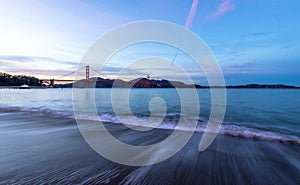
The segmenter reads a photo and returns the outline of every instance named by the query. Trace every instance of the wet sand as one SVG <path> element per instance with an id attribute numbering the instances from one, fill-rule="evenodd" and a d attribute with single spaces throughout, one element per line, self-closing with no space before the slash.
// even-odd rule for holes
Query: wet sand
<path id="1" fill-rule="evenodd" d="M 33 115 L 9 112 L 11 113 L 0 113 L 0 184 L 82 184 L 90 183 L 96 184 L 219 184 L 300 184 L 300 146 L 275 142 L 248 139 L 223 135 L 219 135 L 210 147 L 203 152 L 198 152 L 198 145 L 202 134 L 195 133 L 186 146 L 175 155 L 167 160 L 160 163 L 148 166 L 136 167 L 127 166 L 108 161 L 90 148 L 81 135 L 74 120 L 65 118 L 58 118 L 42 115 Z M 156 129 L 143 134 L 138 134 L 121 125 L 107 123 L 107 127 L 116 136 L 140 145 L 154 143 L 168 136 L 171 131 Z"/>

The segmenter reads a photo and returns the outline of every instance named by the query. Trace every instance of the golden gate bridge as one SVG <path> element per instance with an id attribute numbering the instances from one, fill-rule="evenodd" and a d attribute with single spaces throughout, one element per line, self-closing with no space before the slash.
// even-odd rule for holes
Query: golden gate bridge
<path id="1" fill-rule="evenodd" d="M 90 66 L 86 65 L 86 66 L 84 66 L 76 71 L 71 72 L 58 77 L 54 79 L 55 78 L 51 79 L 40 79 L 41 83 L 45 83 L 48 84 L 48 87 L 54 87 L 56 81 L 57 82 L 74 82 L 78 80 L 74 79 L 63 79 L 66 77 L 73 75 L 78 71 L 81 69 L 83 69 L 85 67 L 85 88 L 89 88 L 89 84 L 91 80 L 90 77 Z M 100 80 L 96 79 L 98 80 L 93 80 L 93 82 L 98 81 L 102 81 L 104 80 Z"/>
<path id="2" fill-rule="evenodd" d="M 55 82 L 74 82 L 78 80 L 80 80 L 79 79 L 63 79 L 66 77 L 73 75 L 80 70 L 84 68 L 85 68 L 85 88 L 90 88 L 90 83 L 92 82 L 96 83 L 97 82 L 104 82 L 108 79 L 99 79 L 98 77 L 94 79 L 91 79 L 90 76 L 90 71 L 91 69 L 89 65 L 87 65 L 80 68 L 76 71 L 70 72 L 64 75 L 58 77 L 54 79 L 40 79 L 41 83 L 45 83 L 49 86 L 47 87 L 53 87 L 55 86 Z M 147 87 L 151 87 L 150 81 L 150 77 L 148 74 L 147 79 L 148 80 Z M 93 70 L 92 71 L 97 73 L 98 75 L 99 73 L 99 71 Z M 140 82 L 135 82 L 138 83 L 142 83 Z M 84 79 L 80 79 L 81 80 L 83 80 Z"/>

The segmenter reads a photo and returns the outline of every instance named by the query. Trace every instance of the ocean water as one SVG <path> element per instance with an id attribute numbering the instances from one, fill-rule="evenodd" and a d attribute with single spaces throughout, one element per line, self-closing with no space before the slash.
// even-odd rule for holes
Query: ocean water
<path id="1" fill-rule="evenodd" d="M 78 116 L 89 124 L 99 119 L 105 122 L 105 126 L 114 136 L 122 141 L 138 145 L 147 145 L 158 142 L 169 136 L 175 127 L 180 116 L 190 116 L 181 114 L 182 103 L 176 89 L 132 89 L 129 98 L 130 113 L 124 107 L 124 89 L 116 89 L 118 102 L 111 101 L 111 89 L 78 89 L 84 96 L 80 99 L 72 100 L 72 89 L 1 89 L 0 94 L 0 184 L 176 184 L 180 185 L 189 184 L 222 184 L 226 185 L 237 184 L 293 184 L 298 185 L 300 181 L 300 91 L 284 89 L 233 89 L 227 90 L 227 106 L 224 121 L 219 133 L 213 143 L 203 153 L 197 150 L 210 113 L 210 91 L 206 89 L 197 89 L 200 102 L 200 111 L 199 116 L 189 118 L 198 120 L 198 125 L 193 135 L 185 146 L 173 156 L 162 162 L 151 165 L 136 167 L 121 165 L 110 161 L 101 156 L 90 148 L 81 135 L 74 120 L 73 104 L 82 105 Z M 166 116 L 156 128 L 146 132 L 132 131 L 127 125 L 137 125 L 153 128 L 147 119 L 150 114 L 149 103 L 154 97 L 160 97 L 164 100 L 166 107 Z M 175 142 L 171 141 L 154 152 L 144 151 L 136 156 L 150 155 L 154 157 L 161 154 L 161 150 L 172 150 Z M 99 115 L 96 119 L 89 109 L 88 102 L 95 102 Z M 116 115 L 113 105 L 120 106 L 119 115 L 126 122 L 125 127 Z M 152 113 L 155 119 L 150 120 L 155 122 L 160 120 L 161 111 Z M 189 130 L 189 119 L 185 119 L 187 125 L 179 128 L 183 130 Z M 133 117 L 139 117 L 138 121 Z"/>
<path id="2" fill-rule="evenodd" d="M 300 91 L 287 89 L 229 89 L 227 92 L 227 104 L 224 121 L 219 133 L 222 134 L 247 138 L 252 139 L 257 139 L 300 144 Z M 73 118 L 73 103 L 80 103 L 82 107 L 82 111 L 81 118 L 87 120 L 94 119 L 85 108 L 87 102 L 91 102 L 91 93 L 95 93 L 95 102 L 99 116 L 102 121 L 118 124 L 122 122 L 116 117 L 111 98 L 111 89 L 96 89 L 95 91 L 90 89 L 81 89 L 86 95 L 82 100 L 72 100 L 72 89 L 27 89 L 23 90 L 15 89 L 2 89 L 0 92 L 0 111 L 21 112 L 39 115 L 48 115 L 58 117 Z M 179 95 L 175 89 L 132 89 L 130 93 L 129 100 L 130 112 L 120 109 L 117 110 L 127 124 L 141 125 L 146 127 L 150 125 L 146 118 L 150 115 L 149 104 L 152 98 L 158 97 L 162 98 L 167 108 L 166 119 L 157 127 L 165 129 L 174 129 L 181 114 L 182 103 Z M 211 110 L 210 93 L 210 89 L 198 89 L 197 91 L 200 103 L 200 111 L 198 119 L 199 123 L 196 131 L 203 132 Z M 119 92 L 118 98 L 123 99 L 122 94 L 125 89 L 117 89 Z M 114 106 L 123 106 L 118 101 L 114 101 Z M 138 117 L 140 121 L 137 123 L 133 117 Z M 190 129 L 188 127 L 183 129 Z"/>

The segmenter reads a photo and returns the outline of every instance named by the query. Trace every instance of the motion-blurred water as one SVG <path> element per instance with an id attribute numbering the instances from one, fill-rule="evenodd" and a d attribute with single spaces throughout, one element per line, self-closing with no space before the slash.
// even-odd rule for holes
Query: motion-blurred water
<path id="1" fill-rule="evenodd" d="M 236 184 L 299 184 L 300 180 L 299 145 L 300 129 L 300 90 L 251 89 L 235 89 L 227 91 L 227 108 L 225 118 L 220 133 L 210 147 L 203 152 L 198 152 L 198 145 L 210 113 L 210 93 L 208 89 L 199 89 L 198 93 L 201 104 L 201 111 L 198 118 L 199 123 L 195 133 L 188 143 L 177 154 L 165 161 L 151 166 L 133 167 L 116 164 L 105 159 L 92 150 L 80 134 L 74 119 L 72 102 L 82 104 L 82 118 L 88 122 L 94 119 L 84 105 L 88 102 L 94 101 L 91 89 L 81 89 L 86 96 L 79 100 L 72 100 L 72 89 L 35 89 L 11 90 L 0 90 L 0 184 L 83 184 L 87 183 L 100 184 Z M 149 102 L 153 97 L 160 97 L 164 100 L 167 107 L 166 117 L 158 128 L 144 133 L 132 130 L 120 124 L 113 110 L 110 94 L 111 89 L 95 89 L 95 101 L 101 119 L 106 122 L 106 126 L 114 136 L 124 141 L 139 145 L 145 145 L 158 142 L 168 136 L 175 126 L 180 116 L 181 105 L 179 96 L 175 89 L 133 89 L 130 95 L 130 109 L 141 121 L 137 123 L 147 128 L 149 123 L 145 120 L 150 115 Z M 125 111 L 121 113 L 129 124 L 134 122 L 133 116 Z M 172 146 L 172 142 L 161 149 L 165 150 Z M 118 89 L 121 100 L 123 89 Z M 181 129 L 189 129 L 187 121 L 187 126 Z"/>
<path id="2" fill-rule="evenodd" d="M 291 141 L 300 144 L 300 90 L 276 89 L 231 89 L 227 91 L 227 107 L 223 125 L 220 131 L 220 133 L 250 138 L 257 138 L 269 140 Z M 0 90 L 0 110 L 5 111 L 27 112 L 31 114 L 42 114 L 72 118 L 73 116 L 73 103 L 80 103 L 84 106 L 86 102 L 90 102 L 91 93 L 95 93 L 95 100 L 98 111 L 102 120 L 107 122 L 120 123 L 115 114 L 112 106 L 111 93 L 111 89 L 97 89 L 94 91 L 90 89 L 82 89 L 86 94 L 85 99 L 77 100 L 72 101 L 72 89 L 34 89 L 18 90 L 11 89 L 7 90 Z M 127 112 L 125 111 L 121 113 L 128 123 L 134 120 L 133 116 L 139 117 L 141 121 L 133 124 L 140 124 L 147 127 L 147 122 L 142 120 L 150 116 L 149 103 L 153 97 L 161 97 L 164 101 L 167 107 L 167 119 L 158 127 L 168 129 L 173 129 L 176 125 L 176 121 L 181 115 L 181 103 L 179 95 L 175 89 L 132 89 L 129 98 L 129 104 L 133 115 Z M 209 89 L 197 89 L 201 107 L 200 113 L 198 118 L 203 124 L 198 126 L 197 131 L 202 132 L 206 126 L 205 123 L 209 117 L 211 108 L 210 103 L 210 93 Z M 92 119 L 89 114 L 89 111 L 83 108 L 82 119 Z M 126 89 L 117 89 L 119 93 L 122 100 L 122 92 Z M 113 102 L 117 104 L 120 102 Z"/>

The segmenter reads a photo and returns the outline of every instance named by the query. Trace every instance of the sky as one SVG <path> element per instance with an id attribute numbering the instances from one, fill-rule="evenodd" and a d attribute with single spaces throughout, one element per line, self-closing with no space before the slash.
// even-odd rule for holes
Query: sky
<path id="1" fill-rule="evenodd" d="M 144 0 L 113 0 L 109 1 L 103 0 L 86 1 L 74 0 L 1 0 L 0 5 L 0 72 L 29 75 L 41 78 L 56 78 L 76 70 L 84 54 L 93 43 L 104 34 L 117 27 L 134 21 L 153 20 L 168 21 L 185 27 L 193 32 L 207 44 L 219 63 L 224 74 L 226 84 L 231 85 L 255 83 L 274 84 L 280 83 L 300 86 L 300 4 L 300 0 L 171 0 L 154 0 L 148 1 Z M 114 56 L 101 73 L 105 77 L 114 78 L 118 72 L 136 58 L 148 55 L 156 55 L 172 59 L 178 53 L 175 63 L 184 67 L 188 73 L 197 84 L 205 84 L 205 78 L 201 71 L 193 70 L 193 65 L 190 58 L 177 49 L 151 43 L 146 43 L 127 48 Z M 174 80 L 180 80 L 180 74 L 171 71 L 157 70 L 158 63 L 148 64 L 141 71 L 141 65 L 133 65 L 132 70 L 122 77 L 126 80 L 148 74 L 159 79 L 160 74 L 168 73 Z"/>

